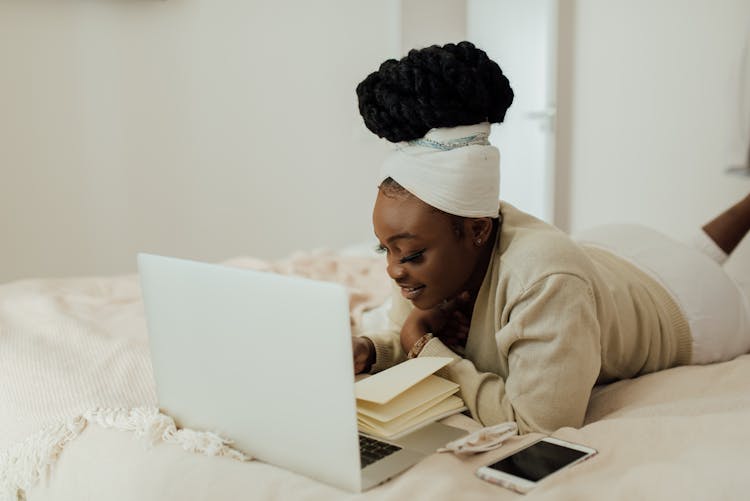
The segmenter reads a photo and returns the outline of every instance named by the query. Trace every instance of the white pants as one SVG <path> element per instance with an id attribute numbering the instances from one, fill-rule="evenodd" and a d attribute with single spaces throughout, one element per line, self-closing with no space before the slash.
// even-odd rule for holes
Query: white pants
<path id="1" fill-rule="evenodd" d="M 604 248 L 628 260 L 657 280 L 667 289 L 680 307 L 688 322 L 693 340 L 692 364 L 705 364 L 729 360 L 750 351 L 750 300 L 721 266 L 728 256 L 703 232 L 696 234 L 691 245 L 676 241 L 652 229 L 636 225 L 607 225 L 582 232 L 573 236 L 578 242 Z"/>

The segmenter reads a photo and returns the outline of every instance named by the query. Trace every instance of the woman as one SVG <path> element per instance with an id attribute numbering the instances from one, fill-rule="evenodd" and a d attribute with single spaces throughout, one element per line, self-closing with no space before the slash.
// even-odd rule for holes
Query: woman
<path id="1" fill-rule="evenodd" d="M 501 123 L 514 95 L 498 65 L 469 42 L 412 50 L 403 60 L 389 60 L 357 86 L 360 113 L 370 131 L 398 145 L 383 166 L 373 217 L 374 231 L 387 257 L 387 272 L 398 287 L 390 311 L 393 329 L 353 338 L 355 372 L 378 371 L 414 356 L 446 356 L 456 359 L 438 373 L 459 384 L 461 396 L 475 419 L 486 425 L 516 420 L 521 431 L 551 432 L 562 426 L 582 426 L 592 386 L 684 364 L 700 364 L 727 360 L 750 350 L 750 316 L 747 301 L 713 258 L 643 227 L 613 226 L 591 231 L 579 241 L 506 203 L 499 202 L 499 153 L 488 141 L 490 123 Z M 701 245 L 721 261 L 750 229 L 750 195 L 705 227 Z"/>

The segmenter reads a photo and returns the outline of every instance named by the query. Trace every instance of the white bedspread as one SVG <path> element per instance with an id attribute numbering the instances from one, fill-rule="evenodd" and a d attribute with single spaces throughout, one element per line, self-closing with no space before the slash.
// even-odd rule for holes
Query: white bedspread
<path id="1" fill-rule="evenodd" d="M 75 429 L 39 481 L 25 492 L 29 500 L 104 499 L 110 500 L 309 499 L 349 499 L 355 496 L 258 461 L 246 461 L 185 451 L 172 443 L 156 441 L 106 425 L 106 419 L 91 412 L 98 408 L 156 407 L 156 396 L 148 354 L 147 337 L 137 276 L 21 281 L 0 286 L 0 466 L 22 442 L 44 430 L 70 424 Z M 526 499 L 746 499 L 750 490 L 747 455 L 750 432 L 750 354 L 726 363 L 702 367 L 682 367 L 595 389 L 584 428 L 559 430 L 553 435 L 586 444 L 600 450 L 595 458 L 547 481 Z M 434 454 L 395 479 L 358 497 L 365 499 L 391 500 L 412 499 L 510 499 L 518 495 L 475 478 L 474 469 L 539 436 L 531 435 L 510 440 L 501 449 L 461 460 L 450 454 Z M 297 257 L 297 269 L 292 260 L 267 266 L 277 271 L 302 273 L 313 269 L 316 277 L 346 282 L 352 292 L 354 318 L 358 318 L 364 308 L 380 303 L 389 290 L 379 260 L 318 254 Z M 478 425 L 464 416 L 456 416 L 453 423 L 471 429 Z M 234 265 L 259 267 L 266 265 L 250 259 L 232 260 Z M 71 418 L 88 416 L 88 426 L 70 422 Z"/>

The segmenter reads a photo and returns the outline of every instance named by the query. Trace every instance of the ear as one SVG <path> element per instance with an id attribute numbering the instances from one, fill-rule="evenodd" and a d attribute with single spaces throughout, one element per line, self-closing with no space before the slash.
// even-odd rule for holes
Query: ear
<path id="1" fill-rule="evenodd" d="M 493 225 L 492 218 L 486 217 L 481 218 L 466 218 L 466 235 L 470 237 L 472 244 L 477 247 L 480 247 L 486 244 L 491 235 Z"/>

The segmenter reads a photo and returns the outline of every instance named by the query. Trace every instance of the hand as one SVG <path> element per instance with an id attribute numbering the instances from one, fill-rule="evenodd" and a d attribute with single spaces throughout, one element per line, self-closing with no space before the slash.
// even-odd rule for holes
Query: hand
<path id="1" fill-rule="evenodd" d="M 369 370 L 375 361 L 375 350 L 373 342 L 369 338 L 356 336 L 352 336 L 352 346 L 354 366 L 354 373 L 358 374 Z"/>
<path id="2" fill-rule="evenodd" d="M 467 339 L 471 320 L 463 311 L 472 306 L 470 293 L 464 291 L 456 297 L 428 310 L 413 309 L 403 326 L 401 333 L 401 342 L 404 350 L 409 351 L 419 338 L 428 332 L 439 338 L 449 347 L 463 347 Z"/>

